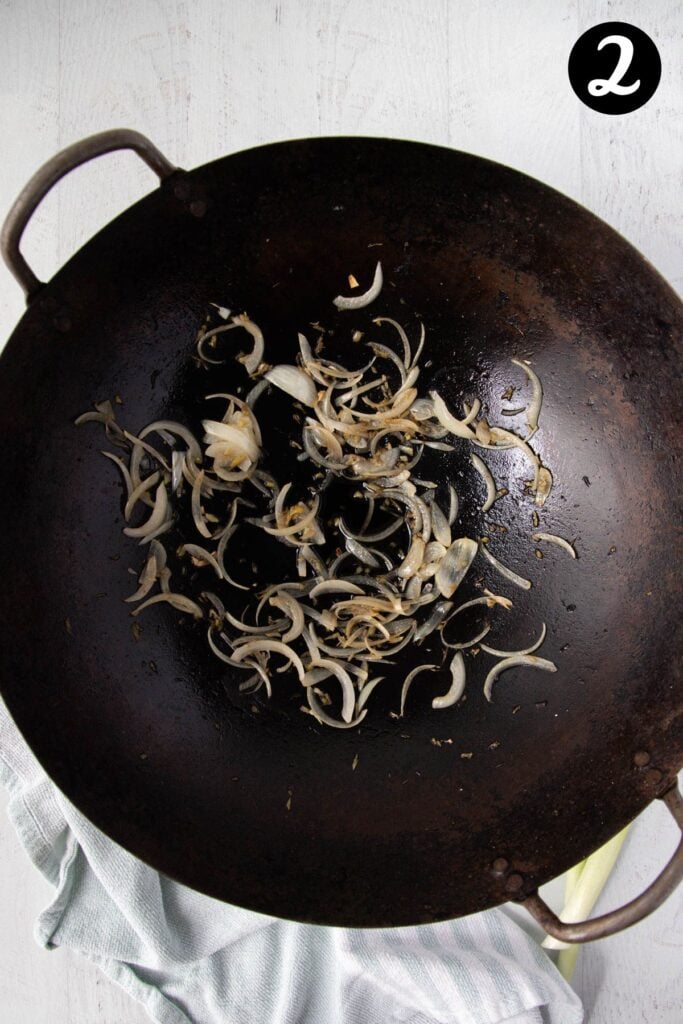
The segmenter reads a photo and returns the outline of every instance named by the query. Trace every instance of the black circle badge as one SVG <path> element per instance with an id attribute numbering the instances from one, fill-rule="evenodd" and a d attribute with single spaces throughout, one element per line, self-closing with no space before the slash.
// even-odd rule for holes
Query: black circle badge
<path id="1" fill-rule="evenodd" d="M 661 60 L 656 45 L 646 33 L 632 25 L 620 22 L 606 22 L 588 29 L 576 42 L 569 57 L 568 72 L 572 88 L 582 102 L 597 112 L 613 115 L 629 113 L 643 106 L 655 93 L 661 77 Z"/>

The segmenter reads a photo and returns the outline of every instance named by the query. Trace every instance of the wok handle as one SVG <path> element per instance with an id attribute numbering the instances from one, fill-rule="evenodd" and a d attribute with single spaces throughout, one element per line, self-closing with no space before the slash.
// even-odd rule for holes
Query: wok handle
<path id="1" fill-rule="evenodd" d="M 547 933 L 559 940 L 569 943 L 580 943 L 605 937 L 616 933 L 638 922 L 656 909 L 668 898 L 683 879 L 683 797 L 678 787 L 674 786 L 660 797 L 668 807 L 682 834 L 676 850 L 660 874 L 641 895 L 621 907 L 590 920 L 579 922 L 562 922 L 536 892 L 521 902 Z"/>
<path id="2" fill-rule="evenodd" d="M 162 180 L 177 170 L 145 135 L 129 129 L 112 129 L 89 136 L 63 149 L 44 164 L 32 177 L 18 196 L 7 215 L 0 234 L 0 252 L 7 266 L 22 288 L 28 302 L 42 284 L 28 265 L 20 251 L 21 238 L 30 219 L 37 207 L 56 183 L 72 170 L 101 155 L 123 149 L 132 149 Z"/>

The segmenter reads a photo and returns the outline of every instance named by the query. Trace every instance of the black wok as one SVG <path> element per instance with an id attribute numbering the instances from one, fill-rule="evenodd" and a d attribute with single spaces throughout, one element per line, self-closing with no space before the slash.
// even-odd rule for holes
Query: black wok
<path id="1" fill-rule="evenodd" d="M 188 172 L 175 169 L 137 133 L 113 131 L 71 148 L 37 174 L 8 218 L 3 239 L 4 255 L 28 292 L 29 305 L 0 360 L 0 428 L 3 456 L 0 619 L 3 647 L 0 690 L 21 731 L 56 784 L 99 828 L 154 867 L 204 893 L 263 912 L 311 922 L 356 926 L 402 925 L 463 915 L 511 899 L 524 900 L 551 930 L 571 940 L 606 934 L 644 915 L 673 888 L 683 868 L 681 849 L 642 899 L 597 923 L 562 928 L 535 894 L 538 887 L 601 845 L 659 795 L 681 819 L 674 779 L 683 762 L 679 599 L 682 304 L 636 250 L 600 220 L 555 191 L 511 169 L 445 148 L 379 139 L 332 138 L 281 143 L 243 152 Z M 122 395 L 126 422 L 136 429 L 161 415 L 197 423 L 207 384 L 190 358 L 196 331 L 211 301 L 248 310 L 264 329 L 273 361 L 292 359 L 297 330 L 312 321 L 339 323 L 331 302 L 352 270 L 368 277 L 380 254 L 388 281 L 375 311 L 427 325 L 429 360 L 423 381 L 455 404 L 475 379 L 487 381 L 491 403 L 508 383 L 510 356 L 532 356 L 546 393 L 538 451 L 555 473 L 555 486 L 543 514 L 544 528 L 575 540 L 580 559 L 529 560 L 530 503 L 521 494 L 510 498 L 500 557 L 527 570 L 535 587 L 520 599 L 508 639 L 513 647 L 542 619 L 549 625 L 544 655 L 558 663 L 558 673 L 511 673 L 488 706 L 474 674 L 465 703 L 438 715 L 418 700 L 403 720 L 388 717 L 398 693 L 391 685 L 357 731 L 334 733 L 299 712 L 300 696 L 286 685 L 272 703 L 238 695 L 199 631 L 164 606 L 149 609 L 138 640 L 131 633 L 128 565 L 139 566 L 139 549 L 122 535 L 120 488 L 96 430 L 74 429 L 73 419 L 98 399 Z M 17 251 L 24 224 L 44 193 L 68 169 L 104 151 L 135 148 L 162 178 L 161 186 L 94 237 L 47 285 L 37 282 Z M 448 475 L 458 468 L 444 456 L 432 472 Z"/>

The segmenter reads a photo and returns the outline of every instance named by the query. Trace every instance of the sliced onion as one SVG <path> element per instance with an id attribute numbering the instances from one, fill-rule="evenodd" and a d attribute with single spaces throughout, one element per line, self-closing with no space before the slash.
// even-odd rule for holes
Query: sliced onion
<path id="1" fill-rule="evenodd" d="M 484 513 L 488 511 L 496 500 L 497 492 L 495 481 L 487 465 L 476 453 L 471 453 L 471 462 L 482 478 L 486 487 L 486 498 L 485 502 L 482 506 L 482 512 Z"/>
<path id="2" fill-rule="evenodd" d="M 192 488 L 191 505 L 191 509 L 195 527 L 200 534 L 207 539 L 211 538 L 211 532 L 207 525 L 201 506 L 201 492 L 205 474 L 201 469 L 196 478 Z"/>
<path id="3" fill-rule="evenodd" d="M 539 638 L 531 645 L 524 649 L 515 651 L 504 651 L 482 644 L 481 649 L 490 654 L 499 658 L 507 658 L 528 655 L 533 653 L 542 646 L 546 636 L 546 624 L 543 622 Z"/>
<path id="4" fill-rule="evenodd" d="M 315 354 L 304 335 L 299 336 L 298 364 L 265 365 L 262 331 L 244 314 L 200 336 L 198 354 L 212 362 L 210 348 L 216 335 L 242 326 L 254 339 L 253 352 L 239 357 L 250 374 L 263 374 L 244 400 L 228 393 L 212 395 L 228 402 L 222 419 L 204 419 L 201 444 L 184 425 L 173 420 L 153 420 L 136 436 L 116 425 L 112 403 L 99 403 L 78 422 L 97 420 L 129 454 L 128 462 L 110 453 L 126 483 L 125 517 L 129 518 L 139 501 L 152 508 L 146 523 L 125 531 L 151 547 L 130 602 L 140 602 L 134 613 L 162 601 L 181 611 L 202 618 L 201 606 L 173 590 L 164 546 L 154 539 L 174 526 L 170 496 L 190 507 L 197 532 L 218 548 L 181 543 L 176 552 L 210 568 L 231 587 L 252 590 L 229 577 L 225 563 L 227 545 L 241 522 L 252 522 L 288 547 L 302 581 L 275 583 L 259 593 L 242 613 L 254 626 L 228 612 L 220 596 L 202 591 L 209 619 L 208 644 L 219 659 L 249 673 L 243 692 L 264 686 L 270 696 L 272 672 L 283 673 L 293 666 L 305 688 L 310 712 L 322 723 L 346 729 L 363 721 L 366 701 L 384 675 L 367 680 L 372 666 L 394 664 L 399 651 L 440 631 L 437 642 L 451 651 L 449 689 L 431 702 L 434 709 L 452 706 L 462 697 L 466 678 L 462 651 L 481 642 L 491 628 L 488 622 L 467 642 L 450 643 L 442 636 L 450 619 L 472 605 L 511 607 L 510 599 L 489 592 L 454 609 L 451 597 L 466 575 L 479 545 L 467 536 L 453 540 L 452 527 L 458 517 L 458 496 L 450 483 L 447 515 L 436 499 L 436 483 L 413 474 L 427 446 L 451 453 L 463 439 L 480 448 L 500 451 L 518 448 L 533 465 L 535 504 L 542 505 L 552 488 L 552 476 L 527 442 L 537 428 L 543 392 L 536 374 L 518 359 L 534 389 L 526 411 L 527 438 L 488 423 L 478 398 L 462 403 L 463 417 L 458 419 L 435 390 L 422 399 L 417 390 L 425 331 L 423 323 L 414 355 L 403 325 L 388 317 L 376 317 L 376 326 L 391 325 L 401 346 L 400 354 L 375 340 L 365 341 L 373 356 L 367 366 L 355 371 Z M 300 456 L 313 476 L 313 498 L 291 505 L 291 481 L 282 487 L 262 466 L 262 434 L 251 406 L 273 385 L 310 409 L 301 431 Z M 358 481 L 356 495 L 368 502 L 360 529 L 349 530 L 339 512 L 325 523 L 333 530 L 328 547 L 319 516 L 322 494 L 333 480 Z M 323 710 L 315 686 L 331 676 L 339 681 L 342 692 L 341 721 Z M 496 672 L 517 663 L 553 665 L 532 657 L 545 638 L 545 625 L 538 641 L 524 651 L 506 652 L 481 644 L 485 651 L 503 659 Z M 334 300 L 341 310 L 369 304 L 382 287 L 380 263 L 372 287 L 366 294 Z M 470 460 L 486 484 L 485 513 L 496 499 L 495 481 L 485 462 L 474 454 Z M 230 502 L 230 491 L 240 495 L 249 480 L 257 502 L 244 503 L 254 510 L 237 518 L 242 499 Z M 485 557 L 507 578 L 526 590 L 531 584 L 498 561 L 482 546 Z M 422 671 L 437 671 L 438 665 L 420 665 L 403 680 L 401 716 L 411 681 Z M 535 533 L 532 539 L 556 543 L 575 555 L 573 546 L 552 534 Z M 145 439 L 154 431 L 171 450 L 168 459 Z M 386 375 L 370 368 L 379 358 L 393 364 Z M 391 538 L 405 524 L 409 539 L 401 547 Z M 341 566 L 351 557 L 362 564 L 341 576 Z M 495 672 L 487 678 L 486 697 L 490 700 Z M 280 654 L 285 663 L 271 670 L 272 656 Z M 285 614 L 273 621 L 267 604 Z M 221 627 L 223 621 L 237 634 L 231 639 Z M 147 597 L 157 581 L 161 592 Z M 305 644 L 309 661 L 301 660 Z"/>
<path id="5" fill-rule="evenodd" d="M 536 494 L 535 503 L 539 508 L 543 506 L 552 489 L 553 481 L 552 475 L 550 471 L 547 467 L 541 465 L 538 470 L 535 483 L 535 488 Z"/>
<path id="6" fill-rule="evenodd" d="M 128 497 L 134 489 L 134 485 L 128 468 L 123 460 L 118 456 L 113 453 L 106 451 L 102 451 L 101 455 L 103 455 L 115 464 L 122 474 Z"/>
<path id="7" fill-rule="evenodd" d="M 228 610 L 224 610 L 223 616 L 231 625 L 245 633 L 263 636 L 272 633 L 278 633 L 287 627 L 288 619 L 282 618 L 262 626 L 251 625 L 246 623 L 232 615 Z"/>
<path id="8" fill-rule="evenodd" d="M 246 460 L 250 463 L 258 461 L 259 455 L 259 447 L 249 424 L 245 423 L 239 426 L 234 423 L 227 423 L 211 420 L 203 420 L 202 425 L 205 431 L 206 455 L 211 458 L 219 457 L 232 460 L 233 465 L 239 466 Z"/>
<path id="9" fill-rule="evenodd" d="M 263 361 L 264 349 L 264 340 L 262 332 L 255 323 L 252 322 L 246 314 L 240 314 L 232 318 L 234 325 L 243 327 L 254 339 L 254 345 L 252 351 L 247 355 L 240 357 L 240 360 L 249 374 L 253 376 Z"/>
<path id="10" fill-rule="evenodd" d="M 362 529 L 360 533 L 355 533 L 349 529 L 341 518 L 337 521 L 340 531 L 344 537 L 350 538 L 362 542 L 376 542 L 381 541 L 387 538 L 397 531 L 404 523 L 403 517 L 396 517 L 392 522 L 383 529 L 371 534 L 367 534 Z"/>
<path id="11" fill-rule="evenodd" d="M 211 329 L 201 334 L 197 341 L 197 353 L 200 359 L 207 363 L 215 365 L 220 365 L 225 362 L 225 359 L 216 359 L 208 356 L 205 349 L 206 344 L 213 338 L 225 332 L 233 330 L 239 325 L 234 322 Z"/>
<path id="12" fill-rule="evenodd" d="M 490 624 L 486 623 L 482 630 L 479 633 L 469 640 L 465 642 L 455 643 L 449 643 L 442 637 L 442 644 L 449 649 L 454 650 L 462 651 L 473 647 L 480 642 L 490 632 L 491 628 Z"/>
<path id="13" fill-rule="evenodd" d="M 432 522 L 432 534 L 437 542 L 441 543 L 445 548 L 449 548 L 452 542 L 450 524 L 447 518 L 435 500 L 433 500 L 430 506 Z"/>
<path id="14" fill-rule="evenodd" d="M 248 656 L 259 651 L 265 651 L 282 654 L 297 671 L 300 681 L 304 679 L 305 673 L 302 661 L 292 647 L 278 640 L 261 639 L 247 641 L 233 652 L 233 660 L 239 662 Z"/>
<path id="15" fill-rule="evenodd" d="M 374 554 L 366 547 L 358 541 L 350 537 L 346 537 L 345 544 L 347 552 L 362 563 L 370 567 L 375 568 L 379 568 L 379 562 Z"/>
<path id="16" fill-rule="evenodd" d="M 355 707 L 355 693 L 352 681 L 348 672 L 345 668 L 336 661 L 332 659 L 318 659 L 315 666 L 326 670 L 337 678 L 341 685 L 342 691 L 343 703 L 341 715 L 344 722 L 348 723 L 352 720 Z M 306 676 L 302 681 L 304 685 L 307 685 Z"/>
<path id="17" fill-rule="evenodd" d="M 327 713 L 319 702 L 312 686 L 306 687 L 306 695 L 309 706 L 313 715 L 321 724 L 325 724 L 334 728 L 343 729 L 354 728 L 362 722 L 367 713 L 367 709 L 365 709 L 353 719 L 347 722 L 335 719 Z"/>
<path id="18" fill-rule="evenodd" d="M 383 681 L 385 677 L 381 676 L 377 676 L 367 682 L 362 688 L 359 693 L 356 705 L 357 712 L 361 712 L 365 706 L 371 694 L 379 683 Z"/>
<path id="19" fill-rule="evenodd" d="M 446 708 L 452 706 L 460 700 L 464 692 L 466 683 L 466 671 L 464 657 L 459 650 L 452 659 L 450 664 L 451 680 L 451 684 L 448 690 L 444 695 L 435 697 L 432 701 L 432 708 L 436 710 Z"/>
<path id="20" fill-rule="evenodd" d="M 435 577 L 436 586 L 443 597 L 450 598 L 463 580 L 468 571 L 477 551 L 477 544 L 471 538 L 460 538 L 453 542 L 442 559 Z"/>
<path id="21" fill-rule="evenodd" d="M 124 519 L 128 522 L 136 505 L 143 495 L 158 483 L 160 476 L 159 471 L 156 471 L 135 487 L 129 495 L 124 508 Z"/>
<path id="22" fill-rule="evenodd" d="M 171 490 L 172 494 L 179 495 L 183 479 L 183 470 L 185 466 L 185 453 L 181 451 L 172 451 L 172 471 Z"/>
<path id="23" fill-rule="evenodd" d="M 363 589 L 354 583 L 341 580 L 325 580 L 315 585 L 310 592 L 310 597 L 315 598 L 330 593 L 342 593 L 359 595 L 364 593 Z"/>
<path id="24" fill-rule="evenodd" d="M 379 325 L 386 323 L 390 324 L 397 332 L 402 343 L 403 349 L 403 359 L 406 369 L 410 368 L 412 360 L 412 356 L 410 346 L 406 332 L 400 324 L 395 320 L 389 317 L 378 317 L 373 319 L 373 323 Z"/>
<path id="25" fill-rule="evenodd" d="M 154 507 L 152 513 L 147 521 L 142 525 L 138 527 L 126 527 L 122 530 L 127 536 L 146 539 L 152 537 L 166 521 L 169 509 L 168 500 L 168 496 L 165 485 L 162 481 L 157 488 L 154 501 Z"/>
<path id="26" fill-rule="evenodd" d="M 418 572 L 423 562 L 425 550 L 425 541 L 420 537 L 415 537 L 412 542 L 406 557 L 397 569 L 397 574 L 400 578 L 408 580 Z"/>
<path id="27" fill-rule="evenodd" d="M 139 578 L 139 586 L 135 593 L 125 599 L 126 602 L 133 603 L 140 601 L 147 595 L 152 588 L 157 578 L 158 569 L 156 553 L 153 550 L 148 557 L 142 572 Z"/>
<path id="28" fill-rule="evenodd" d="M 230 656 L 220 649 L 213 638 L 214 629 L 211 625 L 207 632 L 207 639 L 209 646 L 212 651 L 219 659 L 232 666 L 237 668 L 244 669 L 253 667 L 253 663 L 249 661 L 245 664 L 236 661 Z M 224 633 L 219 633 L 226 643 L 229 643 L 229 640 Z"/>
<path id="29" fill-rule="evenodd" d="M 194 601 L 181 594 L 168 591 L 150 597 L 130 613 L 135 617 L 146 608 L 157 603 L 168 603 L 175 609 L 184 613 L 193 615 L 197 619 L 203 618 L 203 611 Z"/>
<path id="30" fill-rule="evenodd" d="M 182 544 L 179 550 L 180 555 L 186 554 L 193 558 L 203 561 L 214 570 L 219 579 L 223 578 L 223 573 L 220 565 L 214 555 L 204 548 L 198 545 L 190 543 Z"/>
<path id="31" fill-rule="evenodd" d="M 231 310 L 215 303 L 210 303 L 211 306 L 216 309 L 217 312 L 221 319 L 226 320 L 231 316 Z"/>
<path id="32" fill-rule="evenodd" d="M 315 384 L 305 372 L 294 366 L 282 364 L 269 369 L 264 376 L 269 382 L 306 406 L 314 406 L 317 401 L 317 390 Z"/>
<path id="33" fill-rule="evenodd" d="M 522 589 L 529 590 L 532 586 L 531 581 L 522 577 L 501 562 L 493 555 L 489 551 L 486 545 L 480 543 L 479 549 L 485 557 L 498 571 L 503 576 L 511 582 Z"/>
<path id="34" fill-rule="evenodd" d="M 350 297 L 338 296 L 333 300 L 334 305 L 340 310 L 353 310 L 365 307 L 375 300 L 379 295 L 381 291 L 383 283 L 383 277 L 381 264 L 378 260 L 376 267 L 372 284 L 367 291 L 359 295 L 355 295 Z"/>
<path id="35" fill-rule="evenodd" d="M 499 675 L 508 669 L 519 666 L 534 668 L 553 673 L 557 671 L 557 666 L 551 661 L 530 655 L 517 655 L 505 658 L 497 663 L 489 672 L 484 683 L 484 695 L 490 703 L 492 699 L 492 689 L 495 682 Z"/>
<path id="36" fill-rule="evenodd" d="M 411 408 L 411 414 L 417 422 L 430 419 L 434 414 L 433 400 L 425 398 L 418 398 L 413 404 Z"/>
<path id="37" fill-rule="evenodd" d="M 458 517 L 459 507 L 458 495 L 453 485 L 449 483 L 449 502 L 448 523 L 451 527 Z"/>
<path id="38" fill-rule="evenodd" d="M 572 544 L 561 537 L 556 535 L 541 532 L 532 533 L 532 540 L 539 542 L 546 542 L 557 545 L 567 552 L 573 559 L 577 558 L 576 551 Z"/>
<path id="39" fill-rule="evenodd" d="M 436 391 L 430 391 L 430 398 L 431 396 L 435 416 L 441 425 L 454 435 L 469 440 L 473 439 L 474 434 L 470 427 L 462 421 L 457 419 L 448 409 L 445 402 Z"/>
<path id="40" fill-rule="evenodd" d="M 376 342 L 370 342 L 368 347 L 372 350 L 375 355 L 388 360 L 394 364 L 399 372 L 401 383 L 401 387 L 406 384 L 407 378 L 407 371 L 404 364 L 393 350 L 383 344 Z M 414 398 L 418 397 L 415 394 Z"/>
<path id="41" fill-rule="evenodd" d="M 446 618 L 452 607 L 452 602 L 448 601 L 441 601 L 436 604 L 430 616 L 415 630 L 414 640 L 418 645 L 439 626 Z"/>
<path id="42" fill-rule="evenodd" d="M 535 434 L 538 429 L 538 424 L 543 398 L 542 384 L 538 376 L 526 362 L 512 357 L 511 362 L 523 369 L 532 385 L 532 399 L 526 409 L 526 418 L 528 430 L 527 436 L 527 440 Z"/>
<path id="43" fill-rule="evenodd" d="M 148 424 L 138 435 L 140 440 L 144 439 L 150 432 L 159 432 L 164 431 L 177 436 L 181 438 L 186 444 L 191 457 L 194 462 L 200 463 L 202 459 L 201 449 L 199 444 L 190 430 L 182 424 L 175 421 L 167 420 L 159 420 Z"/>
<path id="44" fill-rule="evenodd" d="M 124 437 L 135 446 L 137 446 L 157 461 L 166 471 L 170 472 L 171 468 L 164 456 L 153 446 L 146 441 L 125 430 L 123 432 Z"/>
<path id="45" fill-rule="evenodd" d="M 465 412 L 465 416 L 462 421 L 464 424 L 468 425 L 474 421 L 478 415 L 481 407 L 481 401 L 476 397 L 471 407 L 464 403 Z"/>
<path id="46" fill-rule="evenodd" d="M 423 664 L 415 668 L 409 672 L 404 681 L 402 686 L 399 716 L 403 718 L 405 706 L 405 703 L 409 689 L 413 681 L 418 675 L 424 671 L 439 671 L 440 665 L 436 664 Z"/>
<path id="47" fill-rule="evenodd" d="M 288 526 L 280 525 L 273 527 L 265 524 L 261 521 L 258 523 L 264 531 L 272 535 L 282 537 L 291 537 L 298 533 L 302 533 L 315 519 L 319 507 L 320 501 L 319 495 L 316 495 L 312 504 L 298 520 Z"/>
<path id="48" fill-rule="evenodd" d="M 284 644 L 289 644 L 296 639 L 303 633 L 305 625 L 304 612 L 298 600 L 285 591 L 280 590 L 273 596 L 269 599 L 269 603 L 273 606 L 283 611 L 291 621 L 291 625 L 289 629 L 283 633 L 281 638 Z"/>

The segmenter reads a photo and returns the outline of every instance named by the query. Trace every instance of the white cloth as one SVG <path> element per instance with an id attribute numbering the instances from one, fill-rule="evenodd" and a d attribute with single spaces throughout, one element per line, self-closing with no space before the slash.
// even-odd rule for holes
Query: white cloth
<path id="1" fill-rule="evenodd" d="M 47 778 L 0 701 L 0 777 L 10 790 L 9 815 L 29 856 L 57 891 L 36 922 L 36 939 L 47 948 L 63 946 L 82 953 L 144 1005 L 151 1018 L 161 1024 L 434 1024 L 577 1024 L 583 1019 L 580 1001 L 536 943 L 500 909 L 441 924 L 378 930 L 346 929 L 304 925 L 261 915 L 213 900 L 165 878 L 107 838 L 74 808 Z"/>

